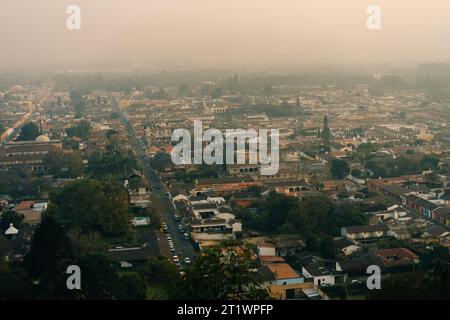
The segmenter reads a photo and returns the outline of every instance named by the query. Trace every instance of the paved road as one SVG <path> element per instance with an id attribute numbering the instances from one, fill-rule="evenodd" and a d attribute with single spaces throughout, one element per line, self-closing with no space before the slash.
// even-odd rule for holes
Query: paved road
<path id="1" fill-rule="evenodd" d="M 143 171 L 149 182 L 152 191 L 150 197 L 155 210 L 160 214 L 163 220 L 168 225 L 168 231 L 171 236 L 177 255 L 180 261 L 183 261 L 185 257 L 189 257 L 191 260 L 196 256 L 196 252 L 193 247 L 190 241 L 185 239 L 183 233 L 178 231 L 178 225 L 182 222 L 176 222 L 174 218 L 176 211 L 170 199 L 166 194 L 166 187 L 161 181 L 155 170 L 149 166 L 149 162 L 146 158 L 144 149 L 136 138 L 131 126 L 128 126 L 129 133 L 132 138 L 132 146 L 138 158 L 142 164 Z"/>

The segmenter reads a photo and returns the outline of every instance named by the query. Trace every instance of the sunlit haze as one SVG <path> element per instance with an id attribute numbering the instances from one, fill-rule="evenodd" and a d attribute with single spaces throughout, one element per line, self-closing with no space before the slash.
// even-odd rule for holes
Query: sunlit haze
<path id="1" fill-rule="evenodd" d="M 413 65 L 423 62 L 450 62 L 450 18 L 450 3 L 446 0 L 411 1 L 403 0 L 236 0 L 126 0 L 2 0 L 0 14 L 0 70 L 23 70 L 45 68 L 53 69 L 106 68 L 120 68 L 161 65 L 212 68 L 240 67 L 262 69 L 273 66 L 301 65 L 310 63 L 330 65 L 338 64 L 382 64 Z M 382 15 L 382 28 L 373 32 L 366 27 L 367 7 L 372 4 L 379 5 Z M 66 29 L 67 7 L 73 3 L 81 8 L 81 30 L 70 30 Z"/>

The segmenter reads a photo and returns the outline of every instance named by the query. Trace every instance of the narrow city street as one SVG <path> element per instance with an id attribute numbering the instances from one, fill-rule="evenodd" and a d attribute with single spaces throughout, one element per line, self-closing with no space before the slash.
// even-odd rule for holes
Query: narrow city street
<path id="1" fill-rule="evenodd" d="M 133 133 L 132 128 L 128 127 L 129 133 L 131 137 L 135 137 L 132 140 L 133 145 L 132 146 L 140 162 L 141 162 L 144 175 L 148 179 L 151 190 L 150 198 L 153 208 L 159 213 L 162 218 L 162 222 L 166 223 L 168 229 L 168 233 L 172 239 L 175 250 L 174 255 L 177 255 L 182 266 L 186 265 L 183 260 L 187 257 L 192 260 L 196 253 L 190 240 L 186 240 L 183 233 L 178 230 L 178 226 L 181 222 L 175 221 L 175 215 L 176 211 L 167 193 L 166 187 L 161 181 L 155 170 L 150 167 L 148 159 L 146 157 L 144 149 Z M 160 239 L 160 241 L 166 241 L 166 239 Z"/>

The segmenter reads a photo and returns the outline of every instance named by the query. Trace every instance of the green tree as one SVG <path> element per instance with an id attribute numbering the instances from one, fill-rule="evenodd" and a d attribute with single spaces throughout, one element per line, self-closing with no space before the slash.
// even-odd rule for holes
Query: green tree
<path id="1" fill-rule="evenodd" d="M 39 288 L 43 297 L 50 298 L 60 298 L 62 293 L 61 290 L 61 283 L 63 283 L 65 278 L 65 271 L 68 266 L 74 263 L 74 259 L 71 244 L 62 227 L 56 220 L 51 217 L 46 215 L 37 229 L 32 239 L 30 252 L 25 257 L 25 265 L 31 277 L 35 279 L 39 280 Z"/>
<path id="2" fill-rule="evenodd" d="M 333 159 L 331 162 L 331 173 L 334 178 L 338 179 L 342 179 L 346 177 L 348 175 L 349 171 L 349 166 L 347 162 L 343 160 L 337 159 Z"/>
<path id="3" fill-rule="evenodd" d="M 162 284 L 169 288 L 176 288 L 176 283 L 179 279 L 179 275 L 178 270 L 174 264 L 165 258 L 150 257 L 147 263 L 136 267 L 140 275 L 144 278 L 147 283 L 151 283 Z"/>
<path id="4" fill-rule="evenodd" d="M 76 126 L 72 127 L 66 129 L 66 132 L 69 137 L 78 137 L 84 140 L 86 140 L 89 136 L 92 130 L 90 122 L 86 120 L 81 120 Z"/>
<path id="5" fill-rule="evenodd" d="M 83 256 L 78 260 L 77 264 L 82 271 L 81 290 L 76 290 L 76 298 L 84 300 L 102 300 L 117 299 L 121 294 L 120 289 L 119 277 L 116 270 L 112 267 L 110 262 L 104 256 L 89 254 L 84 256 Z"/>
<path id="6" fill-rule="evenodd" d="M 11 223 L 15 226 L 13 227 L 19 228 L 24 218 L 24 216 L 20 214 L 15 211 L 8 209 L 4 209 L 4 210 L 0 217 L 0 232 L 2 231 L 6 231 L 9 227 Z"/>
<path id="7" fill-rule="evenodd" d="M 30 122 L 26 124 L 21 128 L 21 131 L 17 139 L 17 141 L 33 141 L 40 135 L 40 131 L 38 126 L 32 122 Z"/>
<path id="8" fill-rule="evenodd" d="M 76 151 L 66 153 L 59 149 L 55 148 L 46 155 L 44 159 L 44 163 L 49 173 L 53 175 L 57 178 L 74 178 L 79 177 L 83 175 L 84 167 L 82 158 L 80 152 Z"/>
<path id="9" fill-rule="evenodd" d="M 91 230 L 100 232 L 104 234 L 122 234 L 129 230 L 128 199 L 126 192 L 119 186 L 111 183 L 88 179 L 81 179 L 72 182 L 50 194 L 50 205 L 48 209 L 49 213 L 70 229 L 78 227 L 84 231 Z"/>
<path id="10" fill-rule="evenodd" d="M 370 292 L 369 299 L 378 300 L 378 299 L 387 300 L 446 300 L 450 299 L 450 268 L 448 263 L 443 263 L 441 262 L 435 266 L 435 268 L 429 271 L 419 271 L 407 273 L 395 274 L 390 275 L 382 280 L 382 286 L 381 290 L 373 290 Z"/>
<path id="11" fill-rule="evenodd" d="M 242 256 L 236 255 L 232 249 L 222 250 L 218 248 L 206 250 L 205 254 L 196 259 L 192 265 L 186 271 L 186 275 L 177 286 L 177 291 L 172 293 L 172 298 L 177 299 L 203 299 L 210 300 L 217 299 L 221 300 L 234 299 L 240 300 L 247 299 L 264 299 L 268 298 L 268 292 L 264 289 L 260 289 L 262 281 L 258 272 L 251 271 L 256 267 L 253 260 L 251 260 L 248 251 Z"/>
<path id="12" fill-rule="evenodd" d="M 434 170 L 438 168 L 439 162 L 439 158 L 438 158 L 435 156 L 430 155 L 426 155 L 421 159 L 420 164 L 422 170 Z"/>
<path id="13" fill-rule="evenodd" d="M 32 294 L 33 290 L 31 281 L 27 273 L 23 268 L 5 264 L 0 264 L 0 300 L 28 300 L 32 299 Z"/>
<path id="14" fill-rule="evenodd" d="M 337 251 L 335 242 L 332 236 L 328 235 L 323 235 L 321 239 L 320 238 L 320 242 L 318 250 L 325 258 L 334 259 Z"/>
<path id="15" fill-rule="evenodd" d="M 110 145 L 107 152 L 97 151 L 92 154 L 88 161 L 88 166 L 87 170 L 91 173 L 93 177 L 100 179 L 117 178 L 122 178 L 128 176 L 133 170 L 138 168 L 137 158 L 131 150 L 123 150 L 117 146 Z"/>
<path id="16" fill-rule="evenodd" d="M 0 266 L 4 261 L 3 257 L 4 258 L 8 253 L 10 249 L 10 246 L 8 241 L 3 234 L 3 232 L 0 232 Z"/>
<path id="17" fill-rule="evenodd" d="M 125 274 L 120 277 L 119 282 L 119 287 L 120 289 L 118 293 L 118 299 L 123 300 L 142 300 L 146 298 L 146 293 L 147 287 L 145 281 L 139 274 L 133 273 L 131 274 Z"/>
<path id="18" fill-rule="evenodd" d="M 89 231 L 91 230 L 84 231 L 80 228 L 74 228 L 69 230 L 67 234 L 72 244 L 74 254 L 77 258 L 87 254 L 95 254 L 100 252 L 104 252 L 107 248 L 107 242 L 103 241 L 100 233 L 96 231 Z"/>

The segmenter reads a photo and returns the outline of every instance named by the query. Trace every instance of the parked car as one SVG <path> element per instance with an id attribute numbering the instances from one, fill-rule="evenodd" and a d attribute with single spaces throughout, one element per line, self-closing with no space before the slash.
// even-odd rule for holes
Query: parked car
<path id="1" fill-rule="evenodd" d="M 191 262 L 190 258 L 189 257 L 185 257 L 184 261 L 186 264 L 190 264 Z"/>
<path id="2" fill-rule="evenodd" d="M 189 234 L 185 232 L 184 235 L 185 240 L 189 240 L 190 238 Z"/>

